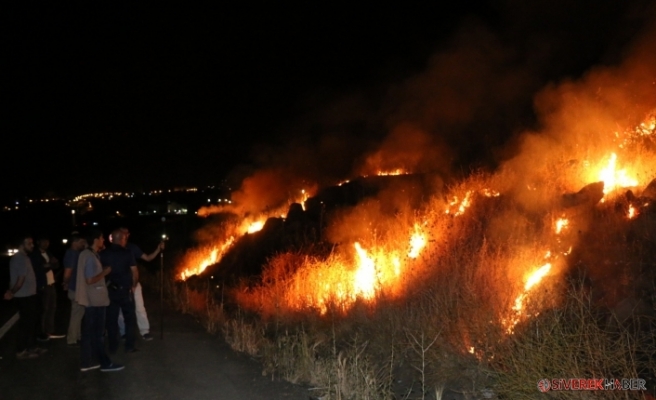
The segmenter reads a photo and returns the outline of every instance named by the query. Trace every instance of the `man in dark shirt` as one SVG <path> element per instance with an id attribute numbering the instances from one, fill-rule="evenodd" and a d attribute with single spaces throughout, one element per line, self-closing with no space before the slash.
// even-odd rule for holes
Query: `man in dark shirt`
<path id="1" fill-rule="evenodd" d="M 49 239 L 45 237 L 40 237 L 37 241 L 37 248 L 29 255 L 34 269 L 37 281 L 37 294 L 39 299 L 40 313 L 40 323 L 41 333 L 36 339 L 40 341 L 47 341 L 51 339 L 63 338 L 65 335 L 54 333 L 55 329 L 55 315 L 57 299 L 54 274 L 59 267 L 59 262 L 48 249 L 49 247 Z"/>
<path id="2" fill-rule="evenodd" d="M 146 342 L 154 339 L 150 333 L 150 327 L 148 318 L 144 303 L 141 284 L 137 282 L 134 292 L 137 325 L 142 337 Z M 136 245 L 129 242 L 130 231 L 125 227 L 119 228 L 126 237 L 126 248 L 131 251 L 136 260 L 142 260 L 148 262 L 152 261 L 155 257 L 163 251 L 165 246 L 163 241 L 159 243 L 156 249 L 150 254 L 145 253 Z M 119 319 L 119 325 L 123 331 L 121 324 L 121 319 Z"/>
<path id="3" fill-rule="evenodd" d="M 135 259 L 131 252 L 125 248 L 127 237 L 121 230 L 117 229 L 111 233 L 112 243 L 110 247 L 100 253 L 101 262 L 103 267 L 111 267 L 111 273 L 107 276 L 110 304 L 107 309 L 107 327 L 109 350 L 112 354 L 117 351 L 119 342 L 118 314 L 120 310 L 125 318 L 126 332 L 125 348 L 126 352 L 135 352 L 135 329 L 136 325 L 135 308 L 133 293 L 134 288 L 138 282 L 138 272 Z"/>

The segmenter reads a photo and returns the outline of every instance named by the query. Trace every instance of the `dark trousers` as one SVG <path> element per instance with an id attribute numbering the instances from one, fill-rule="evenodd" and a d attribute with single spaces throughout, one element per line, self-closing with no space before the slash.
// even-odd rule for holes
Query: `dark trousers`
<path id="1" fill-rule="evenodd" d="M 34 348 L 36 343 L 36 335 L 38 316 L 38 301 L 36 295 L 25 297 L 14 297 L 15 303 L 18 309 L 19 315 L 18 327 L 19 333 L 17 344 L 17 351 L 21 352 L 25 350 Z"/>
<path id="2" fill-rule="evenodd" d="M 52 285 L 46 285 L 41 292 L 42 301 L 41 306 L 41 334 L 46 335 L 54 333 L 56 303 L 56 289 L 54 284 Z"/>
<path id="3" fill-rule="evenodd" d="M 119 311 L 122 311 L 125 323 L 125 350 L 129 350 L 134 349 L 135 345 L 136 318 L 134 297 L 131 291 L 119 294 L 116 293 L 110 294 L 110 304 L 107 310 L 107 328 L 109 349 L 110 353 L 115 353 L 119 345 L 120 336 L 118 321 Z"/>
<path id="4" fill-rule="evenodd" d="M 81 344 L 81 368 L 91 367 L 100 363 L 101 367 L 106 367 L 112 363 L 105 351 L 103 338 L 105 327 L 105 319 L 106 307 L 86 307 L 81 329 L 82 333 Z"/>

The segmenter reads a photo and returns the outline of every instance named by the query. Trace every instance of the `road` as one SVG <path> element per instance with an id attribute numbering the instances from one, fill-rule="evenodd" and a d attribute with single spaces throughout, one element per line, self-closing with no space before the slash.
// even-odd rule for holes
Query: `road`
<path id="1" fill-rule="evenodd" d="M 272 381 L 270 377 L 261 376 L 261 367 L 257 361 L 243 354 L 236 353 L 219 337 L 206 333 L 193 318 L 170 310 L 165 311 L 163 340 L 159 334 L 158 300 L 147 296 L 146 303 L 155 339 L 149 342 L 137 340 L 138 352 L 127 354 L 121 350 L 111 359 L 126 366 L 122 372 L 102 372 L 98 370 L 80 372 L 79 347 L 68 347 L 64 339 L 52 340 L 44 345 L 49 351 L 38 359 L 18 361 L 15 356 L 16 325 L 0 340 L 0 400 L 19 399 L 135 399 L 144 400 L 153 399 L 308 400 L 310 392 L 301 386 L 279 381 Z M 57 315 L 58 330 L 64 331 L 67 323 L 69 302 L 60 294 L 60 305 Z M 6 303 L 2 308 L 7 309 Z"/>

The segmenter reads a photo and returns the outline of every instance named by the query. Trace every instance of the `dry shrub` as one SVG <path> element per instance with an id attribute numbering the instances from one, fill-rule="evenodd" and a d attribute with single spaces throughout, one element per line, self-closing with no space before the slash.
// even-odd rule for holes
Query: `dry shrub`
<path id="1" fill-rule="evenodd" d="M 247 322 L 245 318 L 239 317 L 238 318 L 228 320 L 223 326 L 223 335 L 225 340 L 235 351 L 247 353 L 252 356 L 259 356 L 262 352 L 262 348 L 265 344 L 264 333 L 264 328 L 255 323 Z"/>
<path id="2" fill-rule="evenodd" d="M 536 390 L 537 380 L 559 378 L 619 378 L 641 378 L 649 380 L 654 378 L 653 358 L 656 351 L 651 321 L 634 316 L 632 325 L 617 325 L 612 329 L 606 328 L 606 320 L 590 301 L 590 296 L 585 290 L 571 288 L 561 307 L 546 311 L 521 325 L 515 333 L 495 347 L 494 358 L 490 358 L 490 365 L 496 373 L 495 389 L 501 397 L 516 399 L 555 398 L 562 399 L 590 399 L 592 393 L 571 391 L 541 394 Z M 602 397 L 606 399 L 644 399 L 645 392 L 605 391 Z"/>

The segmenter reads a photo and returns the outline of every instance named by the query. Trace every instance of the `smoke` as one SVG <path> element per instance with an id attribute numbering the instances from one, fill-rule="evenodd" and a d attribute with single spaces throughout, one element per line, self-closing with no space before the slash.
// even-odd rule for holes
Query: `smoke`
<path id="1" fill-rule="evenodd" d="M 547 85 L 535 97 L 535 109 L 538 116 L 540 129 L 523 133 L 517 140 L 509 145 L 506 151 L 516 153 L 500 168 L 507 185 L 517 188 L 524 193 L 519 196 L 528 205 L 536 202 L 536 197 L 545 197 L 542 189 L 558 192 L 578 190 L 592 178 L 581 174 L 581 170 L 591 162 L 600 161 L 609 156 L 609 149 L 620 150 L 621 133 L 638 125 L 651 112 L 656 109 L 656 51 L 656 33 L 653 29 L 644 34 L 629 47 L 622 62 L 615 66 L 604 66 L 592 68 L 579 80 L 567 79 L 558 84 Z M 640 171 L 656 176 L 656 166 L 643 165 Z M 527 193 L 526 188 L 534 188 L 535 197 Z M 636 157 L 635 148 L 630 157 Z M 547 182 L 552 182 L 550 187 L 546 187 Z"/>
<path id="2" fill-rule="evenodd" d="M 578 76 L 589 68 L 590 62 L 612 62 L 618 59 L 623 45 L 649 17 L 641 2 L 623 5 L 612 4 L 594 5 L 596 13 L 591 13 L 591 4 L 578 5 L 567 2 L 532 2 L 530 7 L 513 1 L 491 2 L 492 11 L 483 16 L 465 18 L 452 36 L 435 39 L 435 51 L 415 73 L 407 77 L 364 87 L 347 94 L 324 89 L 310 94 L 298 103 L 299 118 L 283 127 L 267 143 L 255 144 L 253 152 L 253 172 L 243 180 L 228 211 L 240 213 L 258 213 L 285 203 L 299 190 L 315 184 L 322 187 L 359 176 L 387 170 L 403 169 L 408 172 L 435 172 L 445 176 L 479 167 L 494 170 L 501 162 L 506 175 L 500 185 L 523 187 L 539 184 L 543 167 L 557 160 L 564 165 L 578 161 L 569 154 L 585 139 L 599 149 L 607 145 L 603 140 L 595 141 L 597 134 L 640 119 L 653 94 L 653 87 L 645 84 L 653 65 L 653 58 L 648 51 L 650 39 L 635 45 L 626 62 L 619 67 L 605 67 L 589 70 L 581 80 L 563 80 L 563 76 Z M 545 201 L 540 190 L 517 195 L 528 196 L 526 203 Z M 561 182 L 557 188 L 572 190 L 580 182 Z"/>

